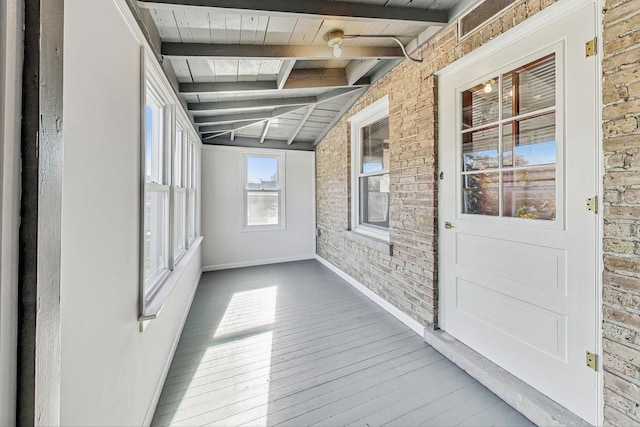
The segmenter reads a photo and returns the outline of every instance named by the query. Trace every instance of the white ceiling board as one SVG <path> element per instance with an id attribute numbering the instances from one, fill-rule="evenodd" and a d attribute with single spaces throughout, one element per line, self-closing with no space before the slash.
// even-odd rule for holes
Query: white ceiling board
<path id="1" fill-rule="evenodd" d="M 227 43 L 226 26 L 226 21 L 225 16 L 226 15 L 214 12 L 210 12 L 209 15 L 210 39 L 210 43 Z"/>
<path id="2" fill-rule="evenodd" d="M 269 45 L 285 45 L 289 44 L 293 32 L 296 26 L 297 19 L 288 17 L 270 17 L 265 37 L 264 44 Z"/>
<path id="3" fill-rule="evenodd" d="M 264 44 L 265 35 L 269 18 L 268 16 L 260 15 L 262 16 L 248 15 L 241 15 L 241 21 L 240 44 L 256 44 L 260 45 Z"/>
<path id="4" fill-rule="evenodd" d="M 182 59 L 174 58 L 175 59 L 170 59 L 174 72 L 177 78 L 179 83 L 192 83 L 193 81 L 190 69 L 188 63 L 186 59 Z"/>
<path id="5" fill-rule="evenodd" d="M 172 42 L 180 42 L 181 40 L 173 12 L 167 9 L 150 10 L 150 11 L 162 40 Z"/>
<path id="6" fill-rule="evenodd" d="M 316 37 L 319 30 L 324 20 L 318 19 L 301 19 L 303 18 L 297 20 L 296 25 L 291 36 L 289 43 L 291 45 L 307 45 L 311 44 Z"/>
<path id="7" fill-rule="evenodd" d="M 191 31 L 191 36 L 194 43 L 212 43 L 211 36 L 209 13 L 195 9 L 185 8 L 184 11 L 184 15 Z"/>
<path id="8" fill-rule="evenodd" d="M 228 44 L 239 44 L 241 40 L 240 34 L 242 22 L 241 15 L 233 14 L 225 14 L 225 22 L 226 36 L 226 40 Z M 214 42 L 218 42 L 215 39 Z"/>
<path id="9" fill-rule="evenodd" d="M 209 80 L 213 74 L 215 76 L 215 69 L 212 61 L 200 60 L 196 60 L 188 59 L 187 62 L 194 82 L 204 82 Z"/>

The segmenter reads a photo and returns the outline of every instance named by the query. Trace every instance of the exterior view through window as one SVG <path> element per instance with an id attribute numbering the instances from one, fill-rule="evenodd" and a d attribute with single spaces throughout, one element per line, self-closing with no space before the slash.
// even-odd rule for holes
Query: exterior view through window
<path id="1" fill-rule="evenodd" d="M 282 204 L 282 186 L 281 170 L 284 159 L 281 155 L 268 156 L 249 154 L 245 154 L 245 227 L 277 227 L 283 225 Z"/>
<path id="2" fill-rule="evenodd" d="M 389 227 L 389 141 L 389 119 L 386 117 L 361 129 L 362 153 L 359 182 L 360 192 L 360 224 L 364 224 L 387 228 Z"/>
<path id="3" fill-rule="evenodd" d="M 462 92 L 462 127 L 461 131 L 462 151 L 462 212 L 468 214 L 546 220 L 556 220 L 556 76 L 555 55 L 552 54 L 519 68 L 497 76 Z"/>

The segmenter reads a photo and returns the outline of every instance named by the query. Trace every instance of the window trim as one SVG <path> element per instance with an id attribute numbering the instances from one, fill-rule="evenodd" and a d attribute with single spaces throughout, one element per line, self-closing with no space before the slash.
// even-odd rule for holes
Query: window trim
<path id="1" fill-rule="evenodd" d="M 286 177 L 285 173 L 286 165 L 286 155 L 284 151 L 262 150 L 243 150 L 241 158 L 242 166 L 240 169 L 242 174 L 241 180 L 242 188 L 242 232 L 267 231 L 282 231 L 286 230 Z M 247 187 L 247 161 L 248 157 L 263 157 L 276 158 L 278 162 L 278 188 L 275 190 L 261 190 L 269 193 L 278 192 L 278 225 L 247 225 L 247 212 L 248 206 L 247 193 L 250 191 Z"/>
<path id="2" fill-rule="evenodd" d="M 360 200 L 359 181 L 360 177 L 370 175 L 380 175 L 381 172 L 361 174 L 362 150 L 362 136 L 361 129 L 366 126 L 376 122 L 389 116 L 389 97 L 386 95 L 379 99 L 351 117 L 348 121 L 351 127 L 350 143 L 351 148 L 351 231 L 387 242 L 390 242 L 389 228 L 379 227 L 367 224 L 360 223 Z M 386 173 L 390 173 L 387 169 Z"/>

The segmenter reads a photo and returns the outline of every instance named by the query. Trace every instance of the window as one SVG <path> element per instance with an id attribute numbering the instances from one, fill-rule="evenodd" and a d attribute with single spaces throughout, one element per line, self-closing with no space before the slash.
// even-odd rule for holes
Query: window
<path id="1" fill-rule="evenodd" d="M 197 244 L 197 220 L 198 216 L 196 197 L 198 170 L 197 156 L 198 152 L 197 135 L 183 111 L 178 100 L 154 58 L 147 56 L 143 50 L 143 65 L 141 75 L 141 157 L 140 161 L 141 179 L 141 220 L 140 235 L 141 243 L 140 258 L 140 320 L 147 320 L 155 317 L 180 277 L 182 265 L 189 259 L 189 250 Z"/>
<path id="2" fill-rule="evenodd" d="M 244 193 L 244 229 L 255 229 L 272 230 L 285 228 L 284 217 L 284 167 L 285 157 L 284 153 L 270 154 L 264 154 L 264 149 L 259 152 L 253 151 L 244 153 L 243 159 L 244 169 L 243 185 Z"/>
<path id="3" fill-rule="evenodd" d="M 147 81 L 146 88 L 144 113 L 145 117 L 144 129 L 145 155 L 144 220 L 144 286 L 146 295 L 153 294 L 169 272 L 169 193 L 170 189 L 169 176 L 170 159 L 168 145 L 167 130 L 171 119 L 166 103 L 157 90 L 153 86 L 151 82 Z"/>
<path id="4" fill-rule="evenodd" d="M 388 97 L 385 96 L 351 118 L 352 188 L 352 230 L 357 232 L 388 241 L 389 237 L 389 188 L 390 184 L 389 171 L 390 154 L 389 147 L 389 130 Z"/>
<path id="5" fill-rule="evenodd" d="M 194 141 L 190 138 L 187 147 L 187 168 L 186 175 L 187 197 L 187 228 L 188 244 L 191 245 L 196 238 L 197 234 L 197 200 L 196 193 L 197 171 L 197 153 Z"/>
<path id="6" fill-rule="evenodd" d="M 174 227 L 174 250 L 175 264 L 179 261 L 186 251 L 186 211 L 187 201 L 185 167 L 185 146 L 184 142 L 185 136 L 185 132 L 179 123 L 176 127 L 173 160 L 173 181 L 174 203 L 174 215 L 173 219 Z"/>
<path id="7" fill-rule="evenodd" d="M 519 68 L 497 76 L 462 92 L 462 127 L 461 131 L 462 151 L 462 213 L 467 214 L 542 220 L 556 220 L 556 90 L 555 55 L 552 54 Z"/>

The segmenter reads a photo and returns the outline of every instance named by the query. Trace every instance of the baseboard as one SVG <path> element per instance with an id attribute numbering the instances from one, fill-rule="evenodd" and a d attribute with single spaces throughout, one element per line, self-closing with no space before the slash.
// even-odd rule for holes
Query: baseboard
<path id="1" fill-rule="evenodd" d="M 278 258 L 260 260 L 232 263 L 222 264 L 203 266 L 203 272 L 222 270 L 255 266 L 273 264 L 314 259 L 315 255 L 305 255 L 301 256 Z"/>
<path id="2" fill-rule="evenodd" d="M 148 427 L 151 425 L 164 385 L 166 379 L 174 357 L 181 335 L 197 290 L 204 270 L 201 268 L 194 285 L 184 314 L 181 320 L 178 332 L 175 337 L 168 357 L 164 367 L 150 406 L 144 419 L 143 426 Z"/>
<path id="3" fill-rule="evenodd" d="M 537 425 L 546 426 L 589 426 L 590 424 L 502 368 L 495 364 L 442 330 L 435 330 L 424 328 L 424 338 L 426 342 L 511 406 Z"/>
<path id="4" fill-rule="evenodd" d="M 316 259 L 343 279 L 348 283 L 403 323 L 417 334 L 422 337 L 424 333 L 424 326 L 414 319 L 409 316 L 362 284 L 355 279 L 326 260 L 318 255 L 316 255 Z"/>

